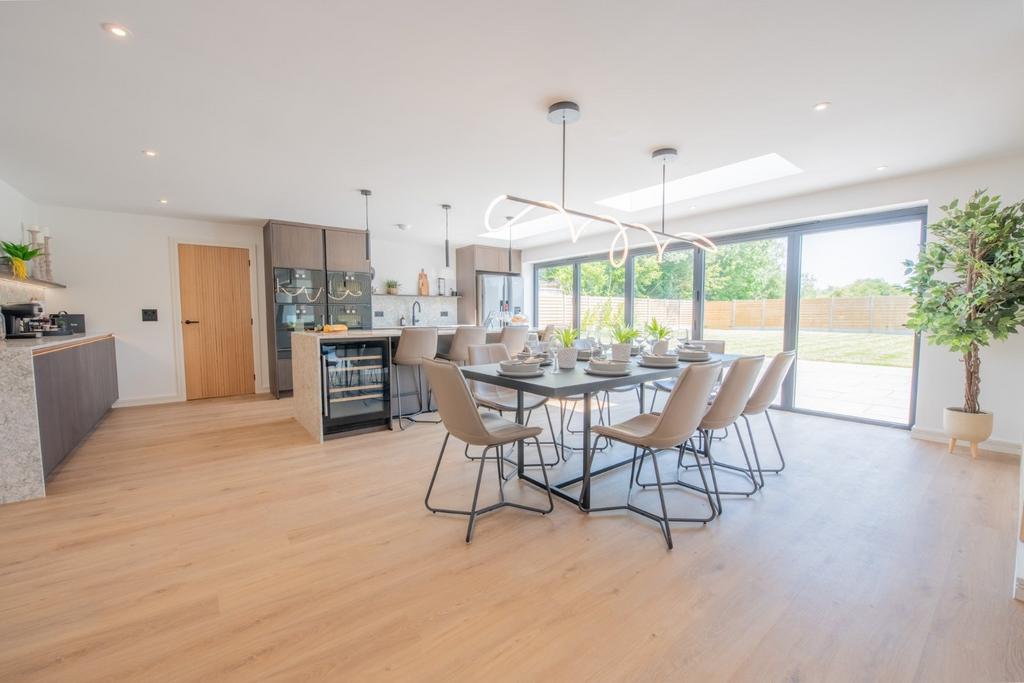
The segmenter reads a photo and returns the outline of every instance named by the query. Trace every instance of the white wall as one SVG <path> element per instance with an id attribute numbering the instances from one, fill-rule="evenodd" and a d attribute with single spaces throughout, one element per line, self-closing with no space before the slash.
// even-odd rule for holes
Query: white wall
<path id="1" fill-rule="evenodd" d="M 710 235 L 747 230 L 925 202 L 929 207 L 929 221 L 940 217 L 939 206 L 956 197 L 964 198 L 980 187 L 1002 195 L 1007 202 L 1024 199 L 1024 156 L 1020 155 L 926 173 L 897 177 L 722 211 L 670 222 L 669 232 L 691 231 Z M 982 408 L 995 413 L 995 429 L 988 447 L 1017 451 L 1024 431 L 1021 388 L 1024 384 L 1024 335 L 1019 334 L 982 351 Z M 922 344 L 915 435 L 934 439 L 941 435 L 942 408 L 962 404 L 962 366 L 958 356 L 938 347 Z M 578 244 L 559 243 L 525 250 L 524 260 L 534 262 L 590 253 L 607 253 L 610 234 L 583 237 Z"/>
<path id="2" fill-rule="evenodd" d="M 262 275 L 262 235 L 260 227 L 154 216 L 105 212 L 62 207 L 38 206 L 38 223 L 51 227 L 55 279 L 68 285 L 66 290 L 50 290 L 46 307 L 51 313 L 60 310 L 85 314 L 88 332 L 112 332 L 116 337 L 120 405 L 183 399 L 184 391 L 178 336 L 177 289 L 173 275 L 176 268 L 176 241 L 253 248 L 253 267 L 258 276 L 257 305 L 254 317 L 258 343 L 255 349 L 257 390 L 267 391 L 267 368 Z M 141 322 L 141 308 L 157 308 L 158 322 Z"/>
<path id="3" fill-rule="evenodd" d="M 378 292 L 383 292 L 385 279 L 394 279 L 400 281 L 402 294 L 416 294 L 418 275 L 421 269 L 425 270 L 428 276 L 431 294 L 437 294 L 437 280 L 444 265 L 444 244 L 426 244 L 401 240 L 401 232 L 393 228 L 383 228 L 379 231 L 391 230 L 395 233 L 386 237 L 378 236 L 376 232 L 371 232 L 371 259 L 376 275 L 373 283 Z M 453 275 L 455 271 L 455 246 L 451 245 L 450 260 Z M 455 287 L 454 275 L 446 285 L 450 289 Z"/>

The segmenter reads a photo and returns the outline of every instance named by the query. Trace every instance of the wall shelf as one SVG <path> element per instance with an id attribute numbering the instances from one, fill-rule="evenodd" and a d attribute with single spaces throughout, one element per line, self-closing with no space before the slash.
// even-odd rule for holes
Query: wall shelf
<path id="1" fill-rule="evenodd" d="M 8 281 L 30 286 L 48 288 L 66 288 L 66 285 L 60 283 L 37 279 L 30 277 L 24 280 L 17 279 L 9 270 L 0 270 L 0 281 Z"/>

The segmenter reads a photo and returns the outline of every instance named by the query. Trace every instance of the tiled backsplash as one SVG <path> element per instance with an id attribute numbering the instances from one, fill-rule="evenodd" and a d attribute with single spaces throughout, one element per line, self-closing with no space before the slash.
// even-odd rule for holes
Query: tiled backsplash
<path id="1" fill-rule="evenodd" d="M 446 297 L 432 296 L 427 297 L 378 295 L 372 295 L 372 325 L 377 328 L 386 327 L 398 327 L 401 316 L 405 316 L 407 325 L 412 325 L 412 309 L 414 302 L 419 301 L 422 308 L 417 314 L 418 324 L 444 326 L 457 324 L 457 297 L 444 296 Z"/>

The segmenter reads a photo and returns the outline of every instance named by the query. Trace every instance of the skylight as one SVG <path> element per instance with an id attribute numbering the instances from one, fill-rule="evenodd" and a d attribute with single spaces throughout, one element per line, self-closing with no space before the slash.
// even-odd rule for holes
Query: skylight
<path id="1" fill-rule="evenodd" d="M 778 154 L 770 153 L 764 155 L 684 177 L 667 182 L 665 186 L 665 202 L 670 204 L 802 173 L 801 169 Z M 660 206 L 662 199 L 662 185 L 659 184 L 600 200 L 598 204 L 628 212 L 633 212 Z"/>

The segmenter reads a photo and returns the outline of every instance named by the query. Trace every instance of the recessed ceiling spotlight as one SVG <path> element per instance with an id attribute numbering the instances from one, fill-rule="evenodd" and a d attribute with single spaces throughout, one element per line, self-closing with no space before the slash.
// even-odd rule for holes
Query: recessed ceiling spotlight
<path id="1" fill-rule="evenodd" d="M 101 26 L 103 30 L 119 38 L 125 38 L 131 35 L 130 31 L 125 26 L 114 23 L 103 23 Z"/>
<path id="2" fill-rule="evenodd" d="M 148 158 L 152 158 L 157 157 L 158 154 L 156 150 L 146 149 L 141 151 L 143 155 Z"/>
<path id="3" fill-rule="evenodd" d="M 885 165 L 880 165 L 875 168 L 875 170 L 879 172 L 886 171 L 889 167 Z"/>
<path id="4" fill-rule="evenodd" d="M 827 110 L 831 106 L 831 102 L 827 101 L 821 101 L 823 102 L 816 103 L 813 108 L 815 111 L 819 112 Z"/>
<path id="5" fill-rule="evenodd" d="M 169 200 L 165 198 L 158 199 L 160 204 L 164 205 L 168 204 Z"/>
<path id="6" fill-rule="evenodd" d="M 400 223 L 399 224 L 395 224 L 395 227 L 401 231 L 406 231 L 410 230 L 412 226 L 408 224 Z"/>

